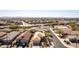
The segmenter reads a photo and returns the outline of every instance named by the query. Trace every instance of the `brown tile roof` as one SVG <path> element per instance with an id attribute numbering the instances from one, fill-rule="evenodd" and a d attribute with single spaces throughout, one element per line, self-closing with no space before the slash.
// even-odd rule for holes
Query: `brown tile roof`
<path id="1" fill-rule="evenodd" d="M 73 31 L 72 30 L 71 35 L 79 35 L 79 31 Z"/>
<path id="2" fill-rule="evenodd" d="M 0 32 L 0 37 L 6 35 L 8 33 L 4 32 Z"/>
<path id="3" fill-rule="evenodd" d="M 22 33 L 17 39 L 21 38 L 22 37 L 24 38 L 22 39 L 29 40 L 32 34 L 30 31 L 26 31 Z"/>
<path id="4" fill-rule="evenodd" d="M 24 35 L 24 39 L 29 40 L 32 34 L 30 31 L 27 31 Z"/>

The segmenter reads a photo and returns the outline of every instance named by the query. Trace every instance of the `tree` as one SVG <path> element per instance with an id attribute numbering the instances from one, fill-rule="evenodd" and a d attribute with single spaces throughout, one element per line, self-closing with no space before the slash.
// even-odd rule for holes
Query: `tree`
<path id="1" fill-rule="evenodd" d="M 60 37 L 62 33 L 63 35 L 63 31 L 59 29 L 57 29 L 57 33 L 58 33 Z"/>
<path id="2" fill-rule="evenodd" d="M 8 28 L 13 29 L 18 29 L 18 26 L 12 25 Z"/>
<path id="3" fill-rule="evenodd" d="M 77 30 L 78 28 L 77 24 L 75 23 L 77 22 L 69 22 L 69 26 L 70 25 L 72 30 Z"/>
<path id="4" fill-rule="evenodd" d="M 55 22 L 56 25 L 59 25 L 59 21 L 57 19 Z"/>

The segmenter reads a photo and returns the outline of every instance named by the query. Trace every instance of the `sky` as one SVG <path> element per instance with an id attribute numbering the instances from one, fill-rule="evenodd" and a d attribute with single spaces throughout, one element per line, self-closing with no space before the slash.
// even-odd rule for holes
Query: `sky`
<path id="1" fill-rule="evenodd" d="M 79 10 L 0 10 L 0 17 L 79 17 Z"/>

